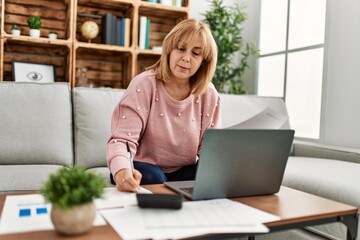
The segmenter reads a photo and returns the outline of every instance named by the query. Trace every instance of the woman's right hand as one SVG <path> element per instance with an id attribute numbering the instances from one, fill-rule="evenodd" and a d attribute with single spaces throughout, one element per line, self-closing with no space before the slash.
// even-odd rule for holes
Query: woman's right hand
<path id="1" fill-rule="evenodd" d="M 138 191 L 140 187 L 140 181 L 142 177 L 141 173 L 138 170 L 134 169 L 133 171 L 130 169 L 123 169 L 119 171 L 118 171 L 115 176 L 116 187 L 119 191 L 130 192 L 138 192 Z"/>

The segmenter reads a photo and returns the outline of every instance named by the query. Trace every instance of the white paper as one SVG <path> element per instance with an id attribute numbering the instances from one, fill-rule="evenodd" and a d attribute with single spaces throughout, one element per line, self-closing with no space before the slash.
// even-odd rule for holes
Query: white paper
<path id="1" fill-rule="evenodd" d="M 27 195 L 22 195 L 6 196 L 5 202 L 0 221 L 0 234 L 5 234 L 12 233 L 33 231 L 48 230 L 54 229 L 53 225 L 50 218 L 51 204 L 46 202 L 41 194 L 25 194 Z M 102 217 L 97 211 L 96 216 L 93 225 L 95 226 L 106 225 L 106 222 Z"/>
<path id="2" fill-rule="evenodd" d="M 126 206 L 137 205 L 136 193 L 126 192 L 121 192 L 116 189 L 116 187 L 108 187 L 107 189 L 106 187 L 102 197 L 94 200 L 97 209 L 113 208 L 122 207 Z M 148 190 L 144 188 L 140 187 L 139 193 L 147 193 L 151 194 L 152 193 Z"/>
<path id="3" fill-rule="evenodd" d="M 205 201 L 184 202 L 182 209 L 178 210 L 162 209 L 142 209 L 135 206 L 118 209 L 104 210 L 99 211 L 108 222 L 123 239 L 141 239 L 145 238 L 162 239 L 174 239 L 200 235 L 210 233 L 261 233 L 269 231 L 262 223 L 278 220 L 280 218 L 273 215 L 234 201 L 227 199 L 217 199 Z"/>
<path id="4" fill-rule="evenodd" d="M 288 116 L 285 115 L 280 113 L 269 107 L 266 107 L 253 116 L 246 120 L 232 126 L 231 126 L 227 128 L 240 129 L 280 129 L 284 127 L 285 126 L 288 119 Z"/>

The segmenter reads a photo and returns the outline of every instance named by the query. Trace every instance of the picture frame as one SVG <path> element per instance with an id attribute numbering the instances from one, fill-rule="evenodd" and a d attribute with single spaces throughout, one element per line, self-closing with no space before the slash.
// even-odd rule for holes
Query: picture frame
<path id="1" fill-rule="evenodd" d="M 50 64 L 38 64 L 40 63 L 26 62 L 14 61 L 12 62 L 12 66 L 13 80 L 16 82 L 23 82 L 44 83 L 48 83 L 55 82 L 55 66 Z"/>

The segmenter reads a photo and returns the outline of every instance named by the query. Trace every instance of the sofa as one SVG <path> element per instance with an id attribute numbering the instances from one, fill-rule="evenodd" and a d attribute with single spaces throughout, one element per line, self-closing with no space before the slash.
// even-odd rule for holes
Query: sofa
<path id="1" fill-rule="evenodd" d="M 70 89 L 68 83 L 50 83 L 42 84 L 0 81 L 0 192 L 13 192 L 38 190 L 49 175 L 63 166 L 74 165 L 82 165 L 89 171 L 93 171 L 103 174 L 110 184 L 109 173 L 106 164 L 106 143 L 110 133 L 110 125 L 112 112 L 125 90 L 121 89 L 79 87 Z M 345 203 L 353 206 L 360 207 L 360 189 L 357 185 L 360 181 L 360 150 L 341 147 L 330 146 L 304 141 L 294 140 L 292 152 L 289 157 L 282 185 Z M 228 127 L 248 119 L 261 109 L 268 107 L 281 114 L 287 116 L 286 106 L 281 98 L 271 97 L 262 97 L 250 95 L 233 95 L 221 94 L 223 126 Z M 258 239 L 345 239 L 345 228 L 339 223 L 334 223 L 309 228 L 263 235 Z M 282 127 L 290 128 L 291 124 L 288 119 Z M 355 239 L 360 240 L 359 236 Z"/>

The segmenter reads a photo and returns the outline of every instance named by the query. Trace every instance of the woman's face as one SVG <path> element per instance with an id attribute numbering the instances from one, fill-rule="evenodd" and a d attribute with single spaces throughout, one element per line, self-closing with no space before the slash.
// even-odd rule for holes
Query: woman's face
<path id="1" fill-rule="evenodd" d="M 170 53 L 170 69 L 175 80 L 180 81 L 189 81 L 190 77 L 194 75 L 200 67 L 203 60 L 202 49 L 202 42 L 200 36 L 196 36 L 192 42 L 188 42 L 187 44 L 174 49 Z"/>

